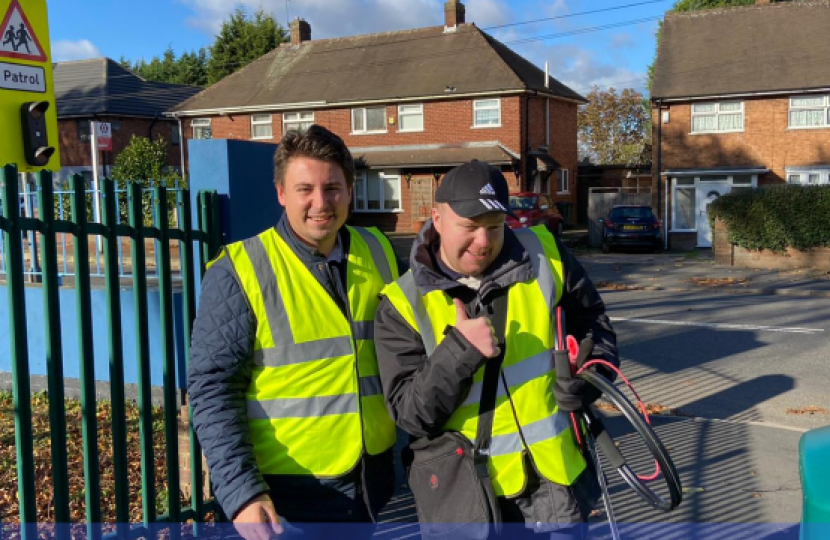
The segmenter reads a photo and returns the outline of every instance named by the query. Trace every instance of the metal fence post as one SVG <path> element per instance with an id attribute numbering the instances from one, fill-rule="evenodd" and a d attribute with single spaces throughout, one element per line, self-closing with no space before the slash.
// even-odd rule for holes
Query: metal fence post
<path id="1" fill-rule="evenodd" d="M 8 165 L 2 168 L 3 192 L 3 218 L 0 222 L 4 231 L 9 306 L 13 388 L 13 403 L 15 411 L 15 439 L 18 481 L 18 494 L 20 521 L 24 524 L 33 524 L 37 522 L 36 510 L 35 483 L 32 433 L 31 402 L 28 357 L 28 338 L 27 334 L 22 241 L 17 169 L 14 165 Z M 23 540 L 34 540 L 31 529 L 27 527 L 21 527 Z"/>

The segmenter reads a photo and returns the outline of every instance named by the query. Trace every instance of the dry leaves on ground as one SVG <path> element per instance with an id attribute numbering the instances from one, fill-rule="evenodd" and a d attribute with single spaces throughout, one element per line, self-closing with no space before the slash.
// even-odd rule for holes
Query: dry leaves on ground
<path id="1" fill-rule="evenodd" d="M 34 453 L 37 518 L 40 523 L 53 521 L 53 488 L 48 397 L 44 392 L 32 395 L 32 437 Z M 0 391 L 0 522 L 19 523 L 19 517 L 15 435 L 14 407 L 11 393 Z M 82 432 L 83 413 L 80 401 L 67 399 L 65 403 L 67 463 L 70 491 L 69 496 L 70 518 L 76 522 L 86 521 L 83 463 L 84 451 Z M 112 420 L 112 410 L 110 401 L 98 401 L 96 410 L 97 428 L 98 472 L 100 476 L 102 522 L 116 521 Z M 131 522 L 142 522 L 142 480 L 138 409 L 134 401 L 126 401 L 127 471 L 129 487 L 129 516 Z M 168 495 L 163 408 L 154 407 L 152 413 L 153 453 L 156 498 L 155 505 L 158 513 L 166 513 Z"/>
<path id="2" fill-rule="evenodd" d="M 646 411 L 650 415 L 681 416 L 693 416 L 677 408 L 671 408 L 660 404 L 650 403 L 644 403 Z M 598 401 L 593 405 L 599 410 L 619 412 L 619 408 L 615 405 L 609 402 L 603 401 Z"/>
<path id="3" fill-rule="evenodd" d="M 638 285 L 631 285 L 602 281 L 598 281 L 595 285 L 597 289 L 625 290 L 639 290 L 643 288 Z"/>
<path id="4" fill-rule="evenodd" d="M 691 278 L 686 278 L 685 280 L 697 286 L 704 287 L 734 286 L 738 285 L 745 286 L 749 284 L 750 280 L 744 277 L 736 278 L 703 278 L 693 277 Z"/>
<path id="5" fill-rule="evenodd" d="M 791 408 L 786 410 L 786 414 L 801 415 L 827 414 L 828 414 L 828 410 L 820 407 L 814 406 L 805 406 L 807 407 L 795 408 Z"/>

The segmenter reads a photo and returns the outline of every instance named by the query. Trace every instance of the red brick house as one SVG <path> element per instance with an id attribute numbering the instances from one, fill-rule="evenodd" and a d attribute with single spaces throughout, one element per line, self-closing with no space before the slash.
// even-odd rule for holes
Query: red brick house
<path id="1" fill-rule="evenodd" d="M 661 216 L 667 220 L 671 246 L 682 249 L 711 246 L 711 234 L 706 209 L 713 199 L 730 191 L 780 183 L 811 184 L 830 184 L 830 72 L 827 68 L 830 51 L 830 1 L 812 1 L 784 3 L 756 0 L 756 5 L 682 13 L 667 13 L 662 29 L 651 96 L 654 126 L 653 172 L 659 177 Z"/>
<path id="2" fill-rule="evenodd" d="M 291 40 L 256 61 L 174 108 L 169 114 L 184 121 L 186 138 L 210 137 L 278 142 L 285 130 L 319 123 L 340 135 L 362 165 L 355 185 L 352 221 L 358 224 L 375 224 L 387 231 L 408 232 L 430 213 L 436 184 L 451 167 L 474 158 L 501 167 L 513 189 L 528 189 L 549 193 L 568 210 L 576 200 L 577 136 L 577 107 L 585 99 L 544 72 L 472 24 L 465 22 L 464 5 L 456 0 L 445 3 L 445 26 L 313 41 L 309 23 L 296 19 L 291 25 Z"/>
<path id="3" fill-rule="evenodd" d="M 165 111 L 201 90 L 197 87 L 147 81 L 108 58 L 56 63 L 53 68 L 55 88 L 61 161 L 60 179 L 65 181 L 70 175 L 79 173 L 92 178 L 92 158 L 90 144 L 90 120 L 111 123 L 113 138 L 112 152 L 102 152 L 99 164 L 99 174 L 106 175 L 114 162 L 115 156 L 128 145 L 133 134 L 154 139 L 161 137 L 168 142 L 168 164 L 180 168 L 181 160 L 179 125 L 176 121 L 163 115 Z"/>

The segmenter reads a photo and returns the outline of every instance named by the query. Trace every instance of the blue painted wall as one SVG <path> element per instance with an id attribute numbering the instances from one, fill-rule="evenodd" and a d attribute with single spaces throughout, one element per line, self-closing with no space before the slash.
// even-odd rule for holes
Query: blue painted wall
<path id="1" fill-rule="evenodd" d="M 201 189 L 216 190 L 221 196 L 222 212 L 223 243 L 226 244 L 254 236 L 276 224 L 283 212 L 278 202 L 273 180 L 273 159 L 277 144 L 234 140 L 212 139 L 208 140 L 189 140 L 190 186 L 195 210 L 196 196 Z"/>
<path id="2" fill-rule="evenodd" d="M 47 375 L 46 362 L 46 325 L 43 307 L 43 289 L 39 287 L 26 287 L 25 293 L 30 375 Z M 75 289 L 63 288 L 59 291 L 64 377 L 79 378 L 79 341 Z M 93 288 L 91 295 L 95 376 L 96 381 L 109 382 L 109 325 L 106 309 L 106 290 Z M 135 315 L 133 290 L 120 290 L 122 314 L 122 330 L 125 384 L 137 384 Z M 157 386 L 163 385 L 162 345 L 159 290 L 148 290 L 148 314 L 150 369 L 152 385 Z M 9 333 L 8 289 L 4 284 L 0 289 L 0 366 L 0 372 L 11 372 L 11 339 Z M 185 388 L 182 321 L 182 295 L 174 292 L 174 309 L 178 387 Z"/>

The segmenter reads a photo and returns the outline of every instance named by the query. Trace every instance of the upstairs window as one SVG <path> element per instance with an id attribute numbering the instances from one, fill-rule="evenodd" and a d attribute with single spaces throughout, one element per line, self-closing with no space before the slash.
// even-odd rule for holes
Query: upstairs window
<path id="1" fill-rule="evenodd" d="M 384 105 L 379 107 L 357 108 L 352 110 L 352 133 L 381 133 L 386 132 L 386 109 Z"/>
<path id="2" fill-rule="evenodd" d="M 303 112 L 299 112 L 283 113 L 283 133 L 287 133 L 288 131 L 293 130 L 305 133 L 314 122 L 314 111 L 307 111 Z"/>
<path id="3" fill-rule="evenodd" d="M 401 132 L 424 131 L 424 122 L 423 105 L 419 104 L 411 105 L 407 104 L 398 106 L 398 131 Z"/>
<path id="4" fill-rule="evenodd" d="M 252 139 L 269 139 L 273 138 L 272 117 L 270 114 L 253 114 L 251 117 L 251 129 Z"/>
<path id="5" fill-rule="evenodd" d="M 206 118 L 198 119 L 192 119 L 191 126 L 193 135 L 193 139 L 212 139 L 211 118 Z"/>
<path id="6" fill-rule="evenodd" d="M 83 143 L 88 143 L 91 139 L 91 128 L 89 120 L 77 120 L 76 122 L 78 137 L 79 141 Z"/>
<path id="7" fill-rule="evenodd" d="M 823 128 L 830 127 L 830 95 L 819 95 L 817 96 L 809 96 L 795 97 L 790 99 L 789 110 L 789 127 L 792 129 L 815 128 Z"/>
<path id="8" fill-rule="evenodd" d="M 475 100 L 473 103 L 473 127 L 498 127 L 501 125 L 500 112 L 500 99 L 488 99 L 484 100 Z"/>
<path id="9" fill-rule="evenodd" d="M 729 101 L 727 102 L 719 102 L 697 103 L 692 104 L 692 133 L 703 133 L 736 132 L 743 131 L 744 127 L 744 103 L 741 101 Z"/>

